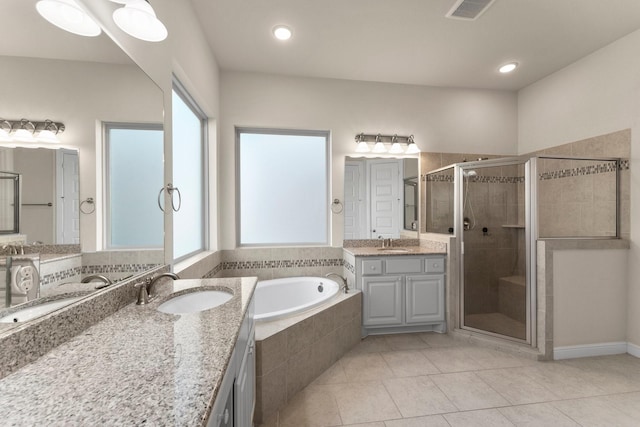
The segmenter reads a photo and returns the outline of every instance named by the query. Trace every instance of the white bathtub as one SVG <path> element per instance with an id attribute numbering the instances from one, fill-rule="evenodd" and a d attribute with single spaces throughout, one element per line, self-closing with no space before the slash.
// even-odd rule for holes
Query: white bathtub
<path id="1" fill-rule="evenodd" d="M 322 277 L 295 277 L 287 278 L 259 281 L 255 290 L 255 320 L 272 320 L 292 315 L 318 306 L 336 295 L 339 289 L 338 283 L 330 279 Z"/>

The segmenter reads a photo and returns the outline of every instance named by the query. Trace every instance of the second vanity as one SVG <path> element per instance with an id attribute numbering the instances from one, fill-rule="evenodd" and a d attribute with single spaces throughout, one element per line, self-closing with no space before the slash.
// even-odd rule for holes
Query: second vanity
<path id="1" fill-rule="evenodd" d="M 402 248 L 357 247 L 345 248 L 345 265 L 353 284 L 363 292 L 363 304 L 362 335 L 426 331 L 446 332 L 445 291 L 445 263 L 446 253 L 416 246 Z"/>
<path id="2" fill-rule="evenodd" d="M 0 380 L 0 403 L 3 425 L 12 425 L 139 425 L 226 426 L 236 413 L 236 425 L 249 418 L 253 407 L 253 323 L 252 298 L 257 278 L 229 278 L 223 279 L 166 280 L 158 288 L 159 296 L 149 304 L 141 306 L 130 304 L 29 364 Z M 214 309 L 181 315 L 166 314 L 156 310 L 160 304 L 173 296 L 199 290 L 218 290 L 233 293 L 233 298 Z M 242 403 L 234 408 L 233 401 Z"/>

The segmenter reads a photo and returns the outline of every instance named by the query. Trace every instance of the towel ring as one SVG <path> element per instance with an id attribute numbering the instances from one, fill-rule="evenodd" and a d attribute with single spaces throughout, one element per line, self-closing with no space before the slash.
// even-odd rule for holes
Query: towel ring
<path id="1" fill-rule="evenodd" d="M 95 212 L 95 203 L 93 198 L 89 197 L 81 202 L 79 206 L 79 210 L 84 214 L 90 214 L 94 212 Z M 91 205 L 90 210 L 82 207 L 86 204 Z"/>
<path id="2" fill-rule="evenodd" d="M 342 212 L 343 210 L 343 205 L 342 203 L 338 198 L 334 199 L 331 205 L 331 210 L 334 214 L 338 214 Z"/>

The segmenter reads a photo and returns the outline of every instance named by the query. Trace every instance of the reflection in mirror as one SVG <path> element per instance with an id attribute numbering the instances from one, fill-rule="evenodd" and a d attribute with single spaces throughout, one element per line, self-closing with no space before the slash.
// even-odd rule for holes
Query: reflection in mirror
<path id="1" fill-rule="evenodd" d="M 19 217 L 20 195 L 20 175 L 13 172 L 1 171 L 0 174 L 0 234 L 16 234 L 19 230 Z M 3 154 L 0 151 L 0 156 Z"/>
<path id="2" fill-rule="evenodd" d="M 50 145 L 52 149 L 36 149 L 26 143 L 0 142 L 0 170 L 19 172 L 23 177 L 18 232 L 0 235 L 0 261 L 5 267 L 0 269 L 4 293 L 23 278 L 29 276 L 28 264 L 30 259 L 39 274 L 36 296 L 21 304 L 29 307 L 70 294 L 81 295 L 95 291 L 102 282 L 80 283 L 82 278 L 93 275 L 103 275 L 112 280 L 120 280 L 163 262 L 163 249 L 99 252 L 105 248 L 105 216 L 109 215 L 104 193 L 105 155 L 103 132 L 105 123 L 128 123 L 151 125 L 161 128 L 163 121 L 163 93 L 107 35 L 85 38 L 60 30 L 40 17 L 35 8 L 35 1 L 3 0 L 3 7 L 11 11 L 12 19 L 6 19 L 0 27 L 0 79 L 3 83 L 0 119 L 43 121 L 47 119 L 65 124 L 65 132 L 58 135 L 61 142 Z M 3 202 L 11 200 L 5 181 L 0 181 L 0 226 L 5 226 L 12 207 Z M 142 177 L 148 171 L 135 168 L 138 155 L 131 155 L 131 168 Z M 8 257 L 17 263 L 10 268 L 6 267 Z M 155 201 L 161 183 L 149 198 Z M 85 200 L 92 200 L 83 211 L 79 209 Z M 161 157 L 155 166 L 157 171 L 163 169 Z M 155 240 L 162 241 L 162 228 Z M 58 189 L 68 180 L 68 189 Z M 12 160 L 11 168 L 6 168 L 9 156 Z M 148 247 L 144 244 L 133 244 L 135 248 Z M 131 214 L 129 220 L 141 219 Z M 138 215 L 145 221 L 147 213 Z M 67 244 L 80 242 L 80 246 Z M 11 311 L 19 307 L 12 304 Z M 64 193 L 65 203 L 60 202 Z"/>
<path id="3" fill-rule="evenodd" d="M 20 175 L 19 208 L 19 233 L 26 236 L 26 243 L 38 242 L 49 245 L 54 244 L 80 244 L 79 215 L 79 163 L 77 150 L 34 148 L 0 148 L 0 169 Z M 12 211 L 16 201 L 12 200 L 8 192 L 3 191 L 0 209 L 5 213 Z M 11 231 L 7 233 L 3 231 L 4 235 L 18 232 Z"/>
<path id="4" fill-rule="evenodd" d="M 419 229 L 418 220 L 418 159 L 414 158 L 399 159 L 395 158 L 355 158 L 347 157 L 345 161 L 344 190 L 344 240 L 395 238 L 417 238 Z"/>
<path id="5" fill-rule="evenodd" d="M 425 194 L 426 232 L 432 233 L 449 234 L 453 234 L 454 230 L 454 166 L 426 174 L 425 183 Z"/>

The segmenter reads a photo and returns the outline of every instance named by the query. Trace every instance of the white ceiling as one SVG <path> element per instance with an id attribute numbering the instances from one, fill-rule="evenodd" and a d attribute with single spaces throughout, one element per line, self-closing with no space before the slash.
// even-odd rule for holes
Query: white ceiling
<path id="1" fill-rule="evenodd" d="M 518 90 L 562 68 L 640 27 L 640 0 L 498 0 L 476 21 L 453 20 L 444 17 L 456 0 L 192 0 L 220 67 L 224 70 L 239 70 L 292 75 L 425 85 Z M 287 42 L 279 42 L 271 36 L 271 28 L 278 24 L 285 24 L 293 28 L 293 38 Z M 499 75 L 497 66 L 512 60 L 520 61 L 521 67 L 510 75 Z"/>

